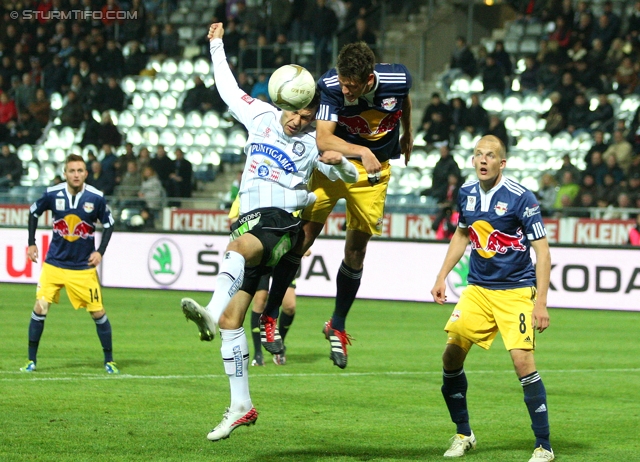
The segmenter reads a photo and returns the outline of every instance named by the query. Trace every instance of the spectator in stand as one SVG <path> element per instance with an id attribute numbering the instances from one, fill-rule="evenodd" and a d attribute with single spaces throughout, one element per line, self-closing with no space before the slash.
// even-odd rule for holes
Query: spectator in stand
<path id="1" fill-rule="evenodd" d="M 113 147 L 109 144 L 105 143 L 102 146 L 102 151 L 103 155 L 101 161 L 102 167 L 102 171 L 107 175 L 113 178 L 114 184 L 117 172 L 117 162 L 118 158 L 113 151 Z"/>
<path id="2" fill-rule="evenodd" d="M 130 160 L 126 162 L 126 171 L 122 177 L 116 189 L 116 195 L 123 206 L 125 207 L 134 201 L 134 199 L 138 197 L 138 192 L 140 189 L 142 182 L 142 176 L 138 169 L 138 163 L 134 160 Z"/>
<path id="3" fill-rule="evenodd" d="M 605 186 L 607 186 L 606 181 L 606 176 L 609 175 L 613 177 L 615 185 L 620 185 L 625 179 L 625 175 L 623 170 L 620 166 L 615 155 L 612 154 L 605 158 L 605 164 L 607 168 L 607 172 L 605 176 Z"/>
<path id="4" fill-rule="evenodd" d="M 28 110 L 31 114 L 33 118 L 40 126 L 45 127 L 49 121 L 51 112 L 51 106 L 49 101 L 43 88 L 38 88 L 36 91 L 36 100 L 29 105 Z"/>
<path id="5" fill-rule="evenodd" d="M 606 206 L 612 205 L 616 203 L 618 194 L 620 193 L 621 189 L 619 184 L 611 173 L 606 173 L 604 177 L 604 183 L 597 201 L 599 204 L 602 203 Z"/>
<path id="6" fill-rule="evenodd" d="M 151 165 L 151 158 L 150 153 L 147 147 L 141 147 L 138 153 L 137 164 L 138 162 L 138 169 L 141 173 L 143 170 L 145 166 Z"/>
<path id="7" fill-rule="evenodd" d="M 98 136 L 95 145 L 121 146 L 122 142 L 122 135 L 114 124 L 110 114 L 107 110 L 101 113 L 101 122 L 98 128 Z"/>
<path id="8" fill-rule="evenodd" d="M 448 205 L 441 208 L 439 212 L 434 219 L 432 226 L 432 230 L 436 233 L 435 238 L 441 241 L 450 241 L 455 233 L 458 223 L 459 212 L 453 210 L 455 209 L 455 205 L 453 206 Z"/>
<path id="9" fill-rule="evenodd" d="M 0 192 L 6 192 L 12 187 L 20 184 L 20 180 L 23 168 L 22 163 L 15 153 L 12 152 L 7 144 L 2 144 L 0 152 Z"/>
<path id="10" fill-rule="evenodd" d="M 610 26 L 614 34 L 614 35 L 618 35 L 621 29 L 622 24 L 621 19 L 613 10 L 613 4 L 611 0 L 606 0 L 603 5 L 603 15 L 609 19 Z"/>
<path id="11" fill-rule="evenodd" d="M 126 43 L 130 41 L 139 41 L 143 39 L 146 31 L 147 15 L 146 9 L 142 1 L 143 0 L 132 0 L 127 19 L 121 23 L 121 37 L 120 39 L 122 43 Z"/>
<path id="12" fill-rule="evenodd" d="M 633 11 L 626 17 L 628 22 L 627 27 L 627 31 L 625 36 L 632 40 L 634 43 L 638 43 L 640 38 L 640 1 L 636 1 Z"/>
<path id="13" fill-rule="evenodd" d="M 431 116 L 431 122 L 424 136 L 425 141 L 429 147 L 440 146 L 449 142 L 451 136 L 450 123 L 443 119 L 442 113 L 438 112 L 433 112 Z"/>
<path id="14" fill-rule="evenodd" d="M 56 55 L 52 58 L 52 62 L 45 66 L 43 73 L 44 89 L 49 97 L 55 92 L 61 92 L 66 80 L 66 70 L 61 57 Z"/>
<path id="15" fill-rule="evenodd" d="M 546 173 L 542 175 L 540 182 L 540 186 L 536 195 L 540 202 L 541 210 L 542 215 L 546 217 L 550 216 L 553 214 L 558 188 L 557 183 L 553 175 Z"/>
<path id="16" fill-rule="evenodd" d="M 161 36 L 161 42 L 160 40 L 161 47 L 160 52 L 164 55 L 168 57 L 176 57 L 180 56 L 181 52 L 181 48 L 179 44 L 179 35 L 174 29 L 172 23 L 165 23 Z"/>
<path id="17" fill-rule="evenodd" d="M 69 90 L 73 91 L 77 94 L 78 100 L 82 102 L 80 98 L 80 96 L 84 90 L 83 87 L 83 83 L 81 78 L 79 74 L 73 74 L 71 78 L 71 82 L 69 86 Z"/>
<path id="18" fill-rule="evenodd" d="M 561 81 L 559 85 L 555 87 L 554 91 L 558 91 L 562 96 L 562 98 L 560 102 L 563 113 L 568 115 L 569 108 L 574 104 L 578 90 L 575 83 L 574 78 L 572 73 L 568 71 L 562 73 Z"/>
<path id="19" fill-rule="evenodd" d="M 33 84 L 31 76 L 29 73 L 24 73 L 21 78 L 21 83 L 16 89 L 14 97 L 15 104 L 17 109 L 19 113 L 24 112 L 28 110 L 28 106 L 34 102 L 36 98 L 36 86 Z"/>
<path id="20" fill-rule="evenodd" d="M 124 68 L 125 62 L 124 57 L 120 48 L 118 44 L 115 40 L 111 39 L 107 41 L 106 48 L 102 55 L 104 62 L 108 64 L 107 72 L 112 76 L 119 78 L 123 75 Z"/>
<path id="21" fill-rule="evenodd" d="M 79 128 L 84 118 L 84 112 L 81 104 L 74 91 L 70 90 L 67 94 L 67 99 L 66 103 L 62 108 L 60 113 L 61 126 L 68 126 L 74 128 Z"/>
<path id="22" fill-rule="evenodd" d="M 565 51 L 569 49 L 571 42 L 571 31 L 570 27 L 566 24 L 564 16 L 558 16 L 555 20 L 555 26 L 553 31 L 549 34 L 548 39 L 549 42 L 555 42 L 558 44 L 559 48 Z"/>
<path id="23" fill-rule="evenodd" d="M 148 61 L 148 55 L 141 51 L 139 41 L 134 40 L 129 43 L 129 52 L 128 57 L 124 58 L 123 75 L 139 75 L 142 70 L 145 69 Z"/>
<path id="24" fill-rule="evenodd" d="M 556 198 L 553 209 L 560 210 L 564 207 L 571 207 L 579 193 L 580 187 L 576 182 L 574 175 L 571 170 L 565 170 L 562 175 L 562 182 L 557 192 Z"/>
<path id="25" fill-rule="evenodd" d="M 594 151 L 591 155 L 591 164 L 586 169 L 584 173 L 587 174 L 591 174 L 594 178 L 597 185 L 604 185 L 604 177 L 607 172 L 607 167 L 604 162 L 602 157 L 602 153 L 598 151 Z"/>
<path id="26" fill-rule="evenodd" d="M 123 176 L 127 173 L 127 163 L 131 161 L 136 162 L 137 167 L 137 158 L 133 150 L 133 144 L 128 141 L 125 145 L 125 152 L 117 157 L 117 163 L 118 167 L 116 171 L 116 184 L 120 184 Z M 139 172 L 137 168 L 135 169 Z"/>
<path id="27" fill-rule="evenodd" d="M 215 97 L 214 90 L 207 87 L 200 76 L 196 76 L 194 79 L 194 87 L 188 90 L 182 104 L 182 112 L 187 113 L 195 110 L 203 114 L 208 111 L 214 109 Z"/>
<path id="28" fill-rule="evenodd" d="M 160 29 L 158 25 L 154 23 L 150 27 L 149 31 L 143 40 L 143 42 L 147 54 L 152 57 L 158 57 L 161 53 L 161 40 Z"/>
<path id="29" fill-rule="evenodd" d="M 314 43 L 314 47 L 316 59 L 315 66 L 315 70 L 317 74 L 322 74 L 328 69 L 332 52 L 332 42 L 333 36 L 337 29 L 338 23 L 338 19 L 334 10 L 327 6 L 325 0 L 316 0 L 316 6 L 312 8 L 314 21 L 311 23 L 312 29 L 311 33 Z"/>
<path id="30" fill-rule="evenodd" d="M 448 197 L 452 192 L 449 191 L 449 175 L 456 177 L 455 186 L 459 186 L 462 178 L 460 169 L 454 158 L 450 153 L 449 146 L 445 144 L 439 147 L 440 153 L 440 158 L 437 162 L 432 171 L 432 187 L 421 192 L 421 195 L 431 196 L 440 204 L 444 203 L 448 201 Z"/>
<path id="31" fill-rule="evenodd" d="M 560 72 L 560 65 L 553 63 L 539 65 L 537 77 L 538 92 L 543 95 L 545 95 L 558 88 L 562 80 L 562 76 Z"/>
<path id="32" fill-rule="evenodd" d="M 588 102 L 584 94 L 578 92 L 574 99 L 574 104 L 570 106 L 567 115 L 567 131 L 574 137 L 589 130 L 590 123 L 592 119 L 592 111 L 590 110 Z"/>
<path id="33" fill-rule="evenodd" d="M 629 232 L 629 244 L 635 246 L 640 246 L 640 213 L 638 213 L 636 217 L 636 220 L 635 227 L 631 228 Z"/>
<path id="34" fill-rule="evenodd" d="M 473 135 L 483 135 L 489 130 L 489 115 L 480 102 L 480 95 L 477 93 L 471 93 L 471 103 L 466 112 L 466 120 L 464 124 L 464 129 Z"/>
<path id="35" fill-rule="evenodd" d="M 250 78 L 246 72 L 239 72 L 238 75 L 238 84 L 239 88 L 245 92 L 245 93 L 250 95 L 252 90 L 253 84 Z M 221 111 L 219 112 L 223 112 L 225 111 Z M 225 35 L 226 37 L 226 32 Z"/>
<path id="36" fill-rule="evenodd" d="M 590 67 L 597 66 L 601 67 L 605 61 L 607 57 L 607 49 L 605 49 L 602 40 L 598 38 L 596 38 L 591 41 L 591 48 L 588 53 L 586 57 L 586 61 Z"/>
<path id="37" fill-rule="evenodd" d="M 504 72 L 507 77 L 511 76 L 513 72 L 513 65 L 509 53 L 505 50 L 504 46 L 504 42 L 501 40 L 496 40 L 493 55 L 497 63 L 502 66 Z"/>
<path id="38" fill-rule="evenodd" d="M 635 172 L 628 175 L 627 184 L 625 190 L 629 195 L 629 196 L 634 199 L 640 197 L 640 172 Z"/>
<path id="39" fill-rule="evenodd" d="M 578 61 L 585 59 L 588 51 L 584 46 L 582 40 L 576 40 L 571 47 L 567 52 L 567 54 L 571 64 L 575 64 Z"/>
<path id="40" fill-rule="evenodd" d="M 79 67 L 78 74 L 80 76 L 83 85 L 87 85 L 89 82 L 89 76 L 91 72 L 90 65 L 89 67 L 89 62 L 85 60 L 81 60 L 79 63 Z"/>
<path id="41" fill-rule="evenodd" d="M 169 179 L 170 175 L 174 172 L 174 163 L 168 156 L 164 146 L 162 145 L 158 145 L 155 157 L 151 159 L 150 164 L 157 175 L 165 191 L 168 189 Z"/>
<path id="42" fill-rule="evenodd" d="M 539 116 L 544 119 L 546 122 L 544 130 L 553 136 L 564 130 L 566 127 L 566 117 L 562 109 L 561 101 L 562 97 L 560 93 L 556 91 L 549 94 L 549 99 L 551 103 L 549 110 Z"/>
<path id="43" fill-rule="evenodd" d="M 36 143 L 42 134 L 43 128 L 37 121 L 33 119 L 29 111 L 26 110 L 19 113 L 17 122 L 12 122 L 9 124 L 10 134 L 8 140 L 10 143 L 17 147 L 26 144 L 36 144 Z"/>
<path id="44" fill-rule="evenodd" d="M 638 84 L 638 74 L 633 61 L 630 56 L 625 56 L 622 60 L 619 66 L 617 67 L 615 75 L 615 80 L 618 84 L 617 93 L 624 96 L 634 92 Z"/>
<path id="45" fill-rule="evenodd" d="M 104 90 L 98 110 L 102 111 L 112 109 L 119 112 L 123 110 L 125 106 L 125 94 L 115 77 L 109 76 L 107 81 L 107 85 Z"/>
<path id="46" fill-rule="evenodd" d="M 509 144 L 510 146 L 509 137 L 506 128 L 503 121 L 498 114 L 491 114 L 489 118 L 489 127 L 485 135 L 491 135 L 495 136 L 502 141 L 508 151 Z"/>
<path id="47" fill-rule="evenodd" d="M 501 65 L 497 63 L 493 54 L 489 54 L 486 59 L 486 66 L 482 72 L 483 92 L 488 93 L 494 92 L 504 96 L 506 85 L 505 79 L 506 77 L 504 70 Z"/>
<path id="48" fill-rule="evenodd" d="M 458 97 L 454 97 L 450 102 L 450 119 L 451 145 L 454 146 L 458 143 L 460 131 L 463 130 L 468 119 L 466 109 L 467 111 L 466 105 L 462 98 Z"/>
<path id="49" fill-rule="evenodd" d="M 622 61 L 627 55 L 624 49 L 624 41 L 620 38 L 615 38 L 612 43 L 610 47 L 606 52 L 606 56 L 604 62 L 604 68 L 603 70 L 606 75 L 615 74 Z M 603 67 L 603 63 L 596 63 Z"/>
<path id="50" fill-rule="evenodd" d="M 571 158 L 569 154 L 564 154 L 562 158 L 563 163 L 561 167 L 556 171 L 555 175 L 557 182 L 562 182 L 564 177 L 564 173 L 568 171 L 572 174 L 572 178 L 577 181 L 581 178 L 581 174 L 578 168 L 571 163 Z"/>
<path id="51" fill-rule="evenodd" d="M 168 192 L 169 197 L 173 197 L 190 198 L 192 194 L 192 165 L 184 156 L 184 152 L 179 147 L 175 151 L 174 171 L 169 175 Z M 179 202 L 174 205 L 179 206 Z"/>
<path id="52" fill-rule="evenodd" d="M 537 90 L 537 82 L 538 64 L 534 56 L 529 55 L 525 57 L 525 68 L 520 75 L 520 91 L 524 94 L 526 94 Z"/>
<path id="53" fill-rule="evenodd" d="M 462 36 L 458 36 L 455 43 L 456 47 L 455 51 L 452 54 L 449 69 L 442 77 L 442 88 L 448 90 L 451 82 L 462 75 L 466 75 L 472 77 L 476 75 L 476 61 L 474 56 L 467 43 L 466 38 Z"/>
<path id="54" fill-rule="evenodd" d="M 137 196 L 144 201 L 146 205 L 153 215 L 157 215 L 163 205 L 163 199 L 166 194 L 161 182 L 152 166 L 145 166 L 142 171 L 142 183 Z"/>
<path id="55" fill-rule="evenodd" d="M 574 68 L 576 85 L 579 91 L 585 93 L 590 93 L 594 92 L 601 93 L 603 92 L 604 85 L 600 77 L 599 70 L 600 69 L 588 66 L 588 63 L 584 60 L 580 60 L 574 63 Z"/>
<path id="56" fill-rule="evenodd" d="M 602 41 L 603 47 L 607 51 L 616 37 L 616 32 L 613 27 L 608 16 L 604 14 L 598 18 L 598 20 L 594 26 L 591 38 L 591 42 L 595 39 L 599 39 Z"/>
<path id="57" fill-rule="evenodd" d="M 581 184 L 580 189 L 580 194 L 585 193 L 590 193 L 595 201 L 597 197 L 601 195 L 601 187 L 596 184 L 595 179 L 593 175 L 585 172 L 583 175 Z"/>
<path id="58" fill-rule="evenodd" d="M 604 131 L 597 129 L 593 133 L 593 143 L 591 147 L 585 156 L 584 160 L 587 168 L 591 167 L 592 163 L 592 154 L 597 151 L 601 155 L 607 150 L 609 145 L 604 140 Z"/>
<path id="59" fill-rule="evenodd" d="M 639 175 L 636 177 L 640 178 L 640 155 L 636 154 L 632 159 L 632 161 L 628 171 L 628 175 L 630 178 Z"/>
<path id="60" fill-rule="evenodd" d="M 254 98 L 260 99 L 264 101 L 270 101 L 268 91 L 268 80 L 265 74 L 262 73 L 258 75 L 257 81 L 254 84 L 251 91 L 250 96 Z"/>
<path id="61" fill-rule="evenodd" d="M 104 96 L 105 85 L 101 82 L 97 72 L 91 72 L 89 76 L 89 81 L 82 87 L 82 91 L 78 96 L 85 111 L 90 111 L 99 107 L 102 103 Z"/>
<path id="62" fill-rule="evenodd" d="M 10 99 L 8 93 L 4 92 L 0 92 L 0 126 L 6 126 L 9 122 L 17 120 L 17 110 L 14 100 Z"/>
<path id="63" fill-rule="evenodd" d="M 8 54 L 3 54 L 1 58 L 0 65 L 0 75 L 2 75 L 4 83 L 0 90 L 5 92 L 9 90 L 10 84 L 12 77 L 17 74 L 11 58 Z"/>
<path id="64" fill-rule="evenodd" d="M 616 163 L 624 174 L 626 174 L 632 162 L 633 154 L 633 146 L 625 139 L 624 134 L 621 130 L 615 130 L 613 136 L 613 141 L 607 150 L 603 154 L 603 158 L 608 167 L 611 168 L 611 165 L 608 160 L 612 157 L 616 160 Z"/>
<path id="65" fill-rule="evenodd" d="M 591 218 L 591 208 L 595 208 L 597 205 L 596 200 L 593 194 L 589 192 L 582 192 L 578 194 L 578 195 L 573 206 L 575 209 L 570 212 L 568 216 L 579 218 Z"/>
<path id="66" fill-rule="evenodd" d="M 355 29 L 352 36 L 350 37 L 349 41 L 352 42 L 364 41 L 376 54 L 377 50 L 376 46 L 377 40 L 375 33 L 370 30 L 367 21 L 365 17 L 360 16 L 356 20 L 355 25 Z"/>
<path id="67" fill-rule="evenodd" d="M 613 129 L 614 121 L 614 110 L 606 93 L 601 93 L 598 97 L 598 105 L 591 115 L 590 119 L 590 123 L 593 129 L 603 132 L 609 132 Z"/>
<path id="68" fill-rule="evenodd" d="M 287 40 L 287 36 L 283 33 L 279 33 L 276 38 L 276 42 L 273 45 L 273 63 L 275 68 L 278 68 L 293 61 L 292 56 L 292 50 L 290 45 Z M 225 34 L 226 37 L 226 31 Z"/>
<path id="69" fill-rule="evenodd" d="M 580 41 L 584 44 L 591 43 L 593 32 L 593 19 L 591 14 L 585 12 L 580 14 L 578 23 L 573 25 L 572 32 L 572 40 L 576 41 Z"/>
<path id="70" fill-rule="evenodd" d="M 87 176 L 86 183 L 90 185 L 103 192 L 105 196 L 109 196 L 113 194 L 115 186 L 115 181 L 114 177 L 104 172 L 102 164 L 98 160 L 91 162 L 91 173 Z"/>
<path id="71" fill-rule="evenodd" d="M 450 117 L 450 110 L 449 106 L 442 101 L 440 97 L 439 93 L 435 92 L 431 94 L 431 100 L 429 105 L 425 109 L 422 119 L 421 124 L 422 129 L 426 132 L 431 124 L 432 119 L 431 115 L 435 112 L 438 112 L 442 114 L 443 120 L 449 121 Z"/>

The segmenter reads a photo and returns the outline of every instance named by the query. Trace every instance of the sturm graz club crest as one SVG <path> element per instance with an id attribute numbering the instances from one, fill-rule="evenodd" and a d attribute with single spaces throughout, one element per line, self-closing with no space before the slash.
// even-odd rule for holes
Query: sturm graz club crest
<path id="1" fill-rule="evenodd" d="M 301 156 L 305 153 L 305 146 L 303 143 L 299 141 L 295 141 L 293 145 L 292 150 L 296 155 Z"/>

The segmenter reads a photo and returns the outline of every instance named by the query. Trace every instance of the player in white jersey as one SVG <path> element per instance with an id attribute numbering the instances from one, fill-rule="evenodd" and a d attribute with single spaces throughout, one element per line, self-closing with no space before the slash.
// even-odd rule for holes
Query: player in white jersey
<path id="1" fill-rule="evenodd" d="M 227 63 L 222 40 L 224 31 L 221 23 L 214 23 L 209 30 L 210 47 L 215 81 L 220 94 L 232 113 L 248 130 L 248 139 L 245 149 L 247 159 L 240 186 L 240 216 L 231 227 L 231 240 L 225 252 L 216 281 L 216 289 L 208 305 L 204 308 L 191 299 L 182 299 L 182 309 L 186 316 L 198 325 L 201 340 L 211 341 L 218 326 L 222 343 L 221 350 L 225 371 L 229 377 L 231 392 L 231 403 L 220 424 L 207 435 L 208 439 L 214 441 L 227 438 L 234 429 L 241 425 L 250 425 L 256 421 L 258 414 L 253 406 L 249 392 L 248 376 L 249 346 L 242 324 L 261 275 L 269 271 L 278 261 L 298 241 L 301 230 L 300 219 L 292 213 L 315 201 L 315 196 L 307 190 L 307 183 L 315 167 L 331 178 L 351 183 L 357 181 L 358 173 L 355 167 L 337 152 L 327 151 L 319 155 L 315 140 L 315 132 L 310 125 L 314 119 L 319 100 L 317 96 L 306 108 L 293 112 L 280 110 L 264 102 L 252 98 L 240 89 Z"/>

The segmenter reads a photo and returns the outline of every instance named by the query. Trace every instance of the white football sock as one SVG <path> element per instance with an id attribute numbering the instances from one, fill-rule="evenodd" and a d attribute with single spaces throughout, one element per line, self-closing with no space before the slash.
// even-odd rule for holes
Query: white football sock
<path id="1" fill-rule="evenodd" d="M 205 308 L 210 314 L 217 325 L 221 316 L 233 296 L 238 290 L 242 284 L 244 276 L 244 272 L 245 258 L 240 254 L 233 251 L 227 251 L 224 255 L 216 281 L 216 288 L 209 303 Z"/>
<path id="2" fill-rule="evenodd" d="M 228 376 L 230 385 L 231 401 L 229 409 L 233 412 L 247 412 L 253 407 L 249 391 L 248 367 L 249 361 L 249 350 L 247 338 L 243 326 L 238 329 L 229 330 L 227 329 L 220 329 L 220 336 L 222 341 L 221 348 L 221 353 L 224 365 L 225 372 Z"/>

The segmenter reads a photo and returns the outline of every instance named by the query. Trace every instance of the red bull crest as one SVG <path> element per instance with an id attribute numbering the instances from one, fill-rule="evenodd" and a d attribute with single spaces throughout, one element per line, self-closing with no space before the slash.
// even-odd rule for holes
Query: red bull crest
<path id="1" fill-rule="evenodd" d="M 505 233 L 493 228 L 488 222 L 480 220 L 473 223 L 469 228 L 469 236 L 472 249 L 477 251 L 478 254 L 484 258 L 492 258 L 496 253 L 500 254 L 504 254 L 509 250 L 524 252 L 527 248 L 523 241 L 524 236 L 521 228 L 518 228 L 515 236 Z"/>
<path id="2" fill-rule="evenodd" d="M 63 218 L 56 220 L 54 220 L 52 226 L 54 234 L 58 234 L 66 240 L 72 242 L 80 238 L 85 239 L 93 236 L 94 232 L 94 226 L 82 220 L 76 215 L 68 215 Z"/>

